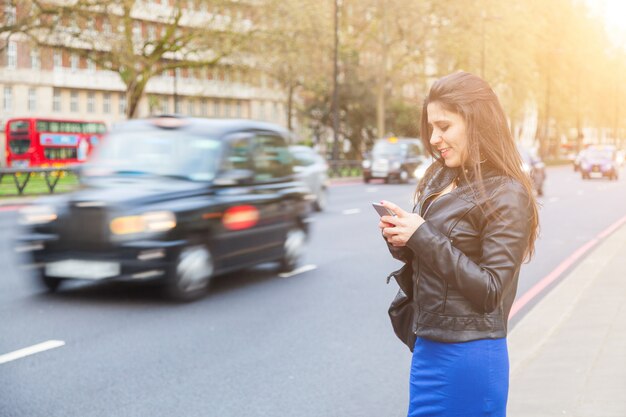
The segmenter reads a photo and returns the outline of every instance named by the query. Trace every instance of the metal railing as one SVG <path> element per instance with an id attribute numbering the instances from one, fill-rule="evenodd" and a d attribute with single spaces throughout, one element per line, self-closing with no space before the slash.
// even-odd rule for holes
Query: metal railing
<path id="1" fill-rule="evenodd" d="M 42 168 L 0 168 L 0 197 L 10 195 L 24 195 L 26 187 L 31 184 L 34 177 L 38 183 L 38 188 L 43 188 L 43 192 L 54 193 L 61 179 L 71 175 L 75 175 L 75 182 L 78 183 L 79 167 L 75 165 L 67 165 L 69 166 Z M 328 174 L 329 178 L 358 177 L 362 175 L 362 170 L 361 161 L 353 160 L 340 160 L 338 161 L 328 161 Z M 6 178 L 12 178 L 8 181 L 11 188 L 17 192 L 8 194 L 1 189 L 6 189 L 7 183 Z M 28 194 L 42 194 L 36 191 Z"/>
<path id="2" fill-rule="evenodd" d="M 23 195 L 26 188 L 33 178 L 39 179 L 43 177 L 44 181 L 37 181 L 45 184 L 44 191 L 47 187 L 48 193 L 53 193 L 59 183 L 60 179 L 73 174 L 78 179 L 78 166 L 64 166 L 62 167 L 38 168 L 0 168 L 0 185 L 7 185 L 3 182 L 7 177 L 12 178 L 12 182 L 17 192 L 17 195 Z"/>

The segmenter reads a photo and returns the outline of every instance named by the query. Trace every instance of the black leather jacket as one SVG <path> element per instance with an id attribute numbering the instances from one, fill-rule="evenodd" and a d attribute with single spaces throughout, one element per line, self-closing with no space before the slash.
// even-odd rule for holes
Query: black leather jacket
<path id="1" fill-rule="evenodd" d="M 443 342 L 461 342 L 489 338 L 501 338 L 507 335 L 507 320 L 516 292 L 520 267 L 523 261 L 530 231 L 531 208 L 528 196 L 522 185 L 488 167 L 483 167 L 483 183 L 485 192 L 481 193 L 473 180 L 459 182 L 458 187 L 449 193 L 433 200 L 432 197 L 448 186 L 457 176 L 460 168 L 450 168 L 438 165 L 419 198 L 415 209 L 425 220 L 408 241 L 406 247 L 398 248 L 389 246 L 392 255 L 406 263 L 410 262 L 413 272 L 415 316 L 413 322 L 414 333 L 418 336 Z"/>

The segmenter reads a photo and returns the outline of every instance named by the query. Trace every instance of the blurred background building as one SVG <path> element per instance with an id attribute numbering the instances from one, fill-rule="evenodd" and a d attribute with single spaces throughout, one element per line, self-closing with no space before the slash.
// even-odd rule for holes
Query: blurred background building
<path id="1" fill-rule="evenodd" d="M 48 46 L 35 42 L 25 34 L 13 33 L 0 54 L 0 126 L 4 127 L 6 120 L 15 117 L 43 117 L 103 121 L 109 126 L 128 117 L 127 87 L 122 80 L 120 73 L 106 69 L 86 56 L 90 52 L 76 53 L 72 44 L 72 31 L 92 32 L 94 38 L 101 37 L 104 42 L 112 33 L 111 21 L 95 13 L 90 20 L 80 23 L 80 18 L 65 21 L 69 37 L 59 44 L 59 36 L 49 38 Z M 245 66 L 239 60 L 225 58 L 211 67 L 170 69 L 150 78 L 140 99 L 133 117 L 144 117 L 152 114 L 173 113 L 202 117 L 248 118 L 286 124 L 285 96 L 280 91 L 275 80 L 256 66 L 253 58 Z M 167 27 L 161 16 L 169 16 L 176 7 L 171 0 L 139 1 L 132 14 L 132 37 L 136 44 L 144 45 L 162 36 Z M 181 19 L 180 26 L 196 24 L 188 18 L 193 14 L 197 22 L 216 18 L 207 9 L 207 2 L 188 1 L 183 5 L 186 19 Z M 3 5 L 4 22 L 9 25 L 18 21 L 21 3 L 8 0 Z M 82 43 L 84 48 L 97 48 L 100 44 Z M 2 157 L 4 150 L 4 130 L 0 135 Z M 247 18 L 239 10 L 234 18 L 241 20 Z"/>

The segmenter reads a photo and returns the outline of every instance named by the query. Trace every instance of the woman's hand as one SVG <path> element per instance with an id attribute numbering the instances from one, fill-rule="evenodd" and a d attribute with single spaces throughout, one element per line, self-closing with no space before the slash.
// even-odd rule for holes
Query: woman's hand
<path id="1" fill-rule="evenodd" d="M 385 201 L 381 201 L 382 205 L 395 213 L 395 216 L 382 216 L 378 225 L 381 230 L 384 237 L 392 246 L 399 247 L 405 246 L 409 239 L 421 225 L 425 222 L 423 218 L 417 214 L 406 212 L 396 205 L 390 202 Z"/>

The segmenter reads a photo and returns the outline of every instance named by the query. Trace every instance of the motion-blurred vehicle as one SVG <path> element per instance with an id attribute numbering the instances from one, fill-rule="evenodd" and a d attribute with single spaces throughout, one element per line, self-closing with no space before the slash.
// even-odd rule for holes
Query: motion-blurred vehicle
<path id="1" fill-rule="evenodd" d="M 292 145 L 289 149 L 293 157 L 293 169 L 299 179 L 307 185 L 315 198 L 313 203 L 316 211 L 322 211 L 327 207 L 328 193 L 328 165 L 325 159 L 311 148 L 307 146 L 302 146 Z"/>
<path id="2" fill-rule="evenodd" d="M 71 194 L 46 197 L 21 211 L 20 218 L 26 229 L 21 237 L 22 249 L 29 250 L 41 281 L 50 290 L 55 291 L 65 279 L 79 279 L 91 281 L 114 280 L 139 282 L 159 280 L 171 297 L 181 300 L 191 300 L 202 296 L 216 275 L 270 261 L 278 261 L 282 270 L 293 270 L 301 259 L 308 233 L 308 218 L 311 208 L 309 190 L 293 174 L 291 154 L 286 143 L 288 132 L 276 125 L 244 120 L 215 120 L 162 116 L 153 118 L 129 121 L 116 126 L 103 143 L 91 162 L 84 166 L 81 189 Z"/>
<path id="3" fill-rule="evenodd" d="M 544 185 L 546 174 L 545 165 L 534 149 L 521 146 L 517 146 L 522 160 L 522 168 L 530 177 L 535 190 L 538 196 L 543 196 L 544 192 Z"/>
<path id="4" fill-rule="evenodd" d="M 418 166 L 426 161 L 423 150 L 423 145 L 419 139 L 390 137 L 390 138 L 377 140 L 374 145 L 371 154 L 362 162 L 363 176 L 364 182 L 367 183 L 372 179 L 382 179 L 387 183 L 395 180 L 404 183 L 408 182 L 412 178 L 413 174 Z"/>
<path id="5" fill-rule="evenodd" d="M 424 159 L 424 161 L 414 170 L 413 175 L 414 177 L 418 182 L 421 181 L 430 165 L 435 162 L 434 158 L 430 156 L 429 156 Z"/>
<path id="6" fill-rule="evenodd" d="M 587 149 L 580 161 L 580 170 L 582 179 L 601 178 L 607 178 L 610 180 L 617 180 L 619 176 L 619 168 L 617 160 L 617 152 L 615 147 L 610 145 L 595 145 L 587 148 Z"/>

